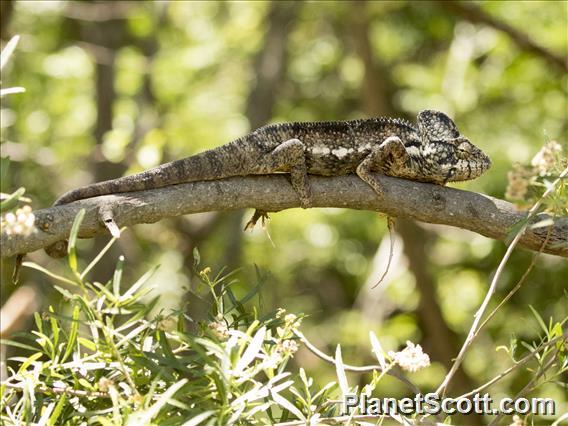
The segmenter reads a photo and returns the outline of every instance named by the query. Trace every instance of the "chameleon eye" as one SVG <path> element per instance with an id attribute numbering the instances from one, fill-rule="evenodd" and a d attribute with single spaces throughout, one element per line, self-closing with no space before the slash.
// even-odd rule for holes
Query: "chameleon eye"
<path id="1" fill-rule="evenodd" d="M 472 153 L 472 146 L 469 142 L 463 141 L 465 142 L 460 143 L 457 148 L 457 157 L 461 159 L 465 159 L 469 157 Z"/>

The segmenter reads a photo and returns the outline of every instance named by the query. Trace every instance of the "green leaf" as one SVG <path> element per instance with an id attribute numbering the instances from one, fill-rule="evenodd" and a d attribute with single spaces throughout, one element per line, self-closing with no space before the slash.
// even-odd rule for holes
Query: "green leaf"
<path id="1" fill-rule="evenodd" d="M 17 205 L 20 199 L 25 193 L 25 187 L 21 187 L 7 197 L 9 198 L 3 199 L 0 203 L 0 211 L 3 212 L 7 210 L 11 209 Z"/>
<path id="2" fill-rule="evenodd" d="M 29 366 L 44 355 L 42 352 L 37 352 L 27 358 L 20 366 L 18 370 L 18 374 L 20 374 L 26 371 Z"/>
<path id="3" fill-rule="evenodd" d="M 50 312 L 49 318 L 52 332 L 53 336 L 53 347 L 57 347 L 59 343 L 59 325 L 56 318 L 51 314 L 55 311 L 53 311 L 53 307 L 49 305 L 49 314 Z"/>
<path id="4" fill-rule="evenodd" d="M 8 173 L 10 166 L 11 162 L 9 156 L 5 156 L 7 157 L 0 157 L 0 184 L 7 184 L 7 180 L 9 175 Z"/>
<path id="5" fill-rule="evenodd" d="M 72 315 L 71 328 L 66 346 L 66 350 L 61 360 L 61 363 L 65 362 L 65 361 L 72 353 L 75 348 L 76 341 L 78 332 L 79 320 L 80 310 L 78 305 L 75 305 L 73 311 Z"/>
<path id="6" fill-rule="evenodd" d="M 59 399 L 49 419 L 48 424 L 50 426 L 56 425 L 57 421 L 61 414 L 63 409 L 66 405 L 67 400 L 67 396 L 64 392 L 59 398 Z"/>
<path id="7" fill-rule="evenodd" d="M 56 274 L 32 262 L 27 262 L 27 261 L 22 263 L 22 266 L 29 267 L 29 268 L 37 270 L 51 277 L 60 281 L 71 285 L 75 286 L 79 285 L 77 283 L 71 280 Z"/>
<path id="8" fill-rule="evenodd" d="M 20 37 L 19 35 L 16 35 L 11 38 L 2 51 L 0 55 L 0 70 L 2 70 L 9 60 L 15 49 L 19 41 Z"/>
<path id="9" fill-rule="evenodd" d="M 43 332 L 43 321 L 39 312 L 34 312 L 34 320 L 36 324 L 38 331 Z"/>
<path id="10" fill-rule="evenodd" d="M 372 351 L 376 357 L 382 370 L 385 371 L 388 366 L 384 355 L 384 351 L 376 335 L 372 330 L 369 333 L 370 342 L 372 347 Z"/>
<path id="11" fill-rule="evenodd" d="M 271 394 L 272 398 L 279 406 L 293 414 L 299 419 L 304 421 L 307 419 L 306 418 L 301 411 L 290 402 L 277 393 L 271 391 Z"/>
<path id="12" fill-rule="evenodd" d="M 81 274 L 79 278 L 84 279 L 85 277 L 90 271 L 102 258 L 111 247 L 118 238 L 117 237 L 113 237 L 107 244 L 97 255 L 89 264 Z M 122 228 L 120 231 L 122 232 L 125 228 Z"/>
<path id="13" fill-rule="evenodd" d="M 81 209 L 76 216 L 73 223 L 70 233 L 68 247 L 68 253 L 69 257 L 68 261 L 71 269 L 77 276 L 78 274 L 77 267 L 76 244 L 78 234 L 80 227 L 85 215 L 85 209 Z"/>
<path id="14" fill-rule="evenodd" d="M 4 97 L 5 95 L 12 94 L 23 93 L 26 91 L 25 88 L 21 87 L 9 87 L 11 88 L 1 89 L 0 90 L 0 97 Z"/>
<path id="15" fill-rule="evenodd" d="M 159 412 L 169 401 L 174 395 L 177 392 L 187 383 L 188 379 L 183 379 L 170 386 L 163 394 L 159 396 L 156 402 L 144 412 L 138 413 L 140 422 L 136 424 L 149 424 L 153 418 L 157 416 Z M 137 413 L 132 413 L 135 415 Z"/>
<path id="16" fill-rule="evenodd" d="M 530 305 L 529 306 L 529 307 L 531 310 L 538 323 L 544 332 L 548 337 L 549 334 L 549 330 L 542 318 L 534 308 Z"/>
<path id="17" fill-rule="evenodd" d="M 61 294 L 65 297 L 64 298 L 71 300 L 74 296 L 72 293 L 65 289 L 59 286 L 55 285 L 53 287 Z"/>
<path id="18" fill-rule="evenodd" d="M 37 351 L 39 349 L 38 348 L 15 341 L 7 339 L 0 339 L 0 344 L 14 347 L 18 347 L 24 349 L 33 351 Z"/>
<path id="19" fill-rule="evenodd" d="M 122 295 L 120 299 L 123 300 L 128 298 L 134 295 L 137 290 L 147 282 L 159 267 L 161 265 L 156 265 L 148 271 L 141 277 Z"/>
<path id="20" fill-rule="evenodd" d="M 261 351 L 265 336 L 266 332 L 266 329 L 263 325 L 257 332 L 244 352 L 242 356 L 238 362 L 235 368 L 235 372 L 242 372 L 257 356 Z"/>
<path id="21" fill-rule="evenodd" d="M 95 343 L 87 339 L 82 337 L 78 337 L 77 340 L 79 344 L 92 351 L 95 352 L 97 351 L 97 347 Z"/>
<path id="22" fill-rule="evenodd" d="M 206 411 L 202 413 L 201 413 L 184 423 L 182 426 L 197 426 L 213 415 L 216 412 L 212 411 Z"/>
<path id="23" fill-rule="evenodd" d="M 95 389 L 92 383 L 90 383 L 87 379 L 83 378 L 80 378 L 78 381 L 79 384 L 84 388 L 91 391 L 94 391 Z"/>
<path id="24" fill-rule="evenodd" d="M 117 265 L 114 272 L 113 277 L 112 283 L 113 287 L 113 292 L 114 296 L 118 299 L 120 296 L 120 288 L 123 270 L 124 260 L 124 256 L 121 255 L 118 260 Z"/>
<path id="25" fill-rule="evenodd" d="M 342 359 L 341 347 L 338 343 L 336 350 L 335 357 L 335 364 L 338 381 L 343 397 L 344 396 L 349 393 L 349 388 L 347 379 L 344 366 Z"/>
<path id="26" fill-rule="evenodd" d="M 163 377 L 167 380 L 173 380 L 174 376 L 168 371 L 162 368 L 162 367 L 151 360 L 154 357 L 148 356 L 145 354 L 132 354 L 130 357 L 134 363 L 151 371 L 153 375 Z"/>

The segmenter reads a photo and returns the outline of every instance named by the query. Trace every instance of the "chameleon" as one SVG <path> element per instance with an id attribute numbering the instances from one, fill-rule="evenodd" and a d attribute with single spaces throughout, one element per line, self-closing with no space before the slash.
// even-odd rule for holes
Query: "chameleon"
<path id="1" fill-rule="evenodd" d="M 292 186 L 299 198 L 301 208 L 311 207 L 311 193 L 308 175 L 333 176 L 356 174 L 373 189 L 377 196 L 383 196 L 383 189 L 376 173 L 390 176 L 443 185 L 449 182 L 464 181 L 476 178 L 490 168 L 491 162 L 488 156 L 461 134 L 453 121 L 444 113 L 433 110 L 424 110 L 418 113 L 415 127 L 406 120 L 382 117 L 344 121 L 314 122 L 295 122 L 266 125 L 225 145 L 153 168 L 140 173 L 88 185 L 67 192 L 55 201 L 55 206 L 97 196 L 153 189 L 187 182 L 216 180 L 236 176 L 283 173 L 289 174 Z"/>
<path id="2" fill-rule="evenodd" d="M 289 174 L 292 186 L 299 198 L 301 208 L 311 207 L 311 193 L 308 175 L 333 176 L 356 174 L 373 189 L 377 196 L 382 197 L 384 192 L 376 173 L 396 177 L 442 185 L 450 182 L 474 179 L 490 168 L 491 162 L 488 156 L 461 134 L 453 121 L 444 113 L 433 110 L 424 110 L 418 113 L 415 127 L 406 120 L 383 117 L 342 121 L 316 122 L 297 122 L 266 125 L 225 145 L 153 168 L 140 173 L 88 185 L 69 191 L 56 200 L 54 207 L 91 197 L 152 189 L 189 182 L 216 180 L 236 176 L 283 173 Z M 67 242 L 61 241 L 46 248 L 46 252 L 53 257 L 65 256 Z M 260 217 L 266 217 L 266 213 L 257 210 L 247 225 L 252 227 Z"/>

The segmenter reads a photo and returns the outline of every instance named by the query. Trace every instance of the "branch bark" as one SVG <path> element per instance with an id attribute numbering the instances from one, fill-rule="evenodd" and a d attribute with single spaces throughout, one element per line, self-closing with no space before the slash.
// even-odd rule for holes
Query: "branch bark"
<path id="1" fill-rule="evenodd" d="M 222 180 L 187 183 L 158 189 L 98 197 L 79 201 L 66 205 L 35 211 L 37 229 L 29 236 L 15 236 L 1 235 L 2 258 L 37 250 L 68 237 L 74 217 L 82 207 L 87 211 L 79 235 L 85 239 L 106 231 L 101 219 L 102 212 L 112 212 L 114 220 L 119 226 L 129 226 L 140 223 L 153 223 L 163 218 L 208 211 L 231 210 L 246 208 L 255 208 L 263 211 L 274 212 L 299 206 L 299 199 L 284 175 L 236 177 Z M 313 195 L 313 207 L 333 207 L 376 211 L 395 217 L 408 218 L 430 223 L 451 225 L 472 231 L 493 239 L 504 240 L 513 226 L 526 218 L 526 212 L 518 212 L 513 205 L 505 201 L 474 192 L 384 176 L 379 177 L 385 191 L 384 197 L 380 200 L 370 187 L 354 175 L 335 177 L 310 176 Z M 568 217 L 553 218 L 549 238 L 542 252 L 568 257 Z M 533 229 L 529 226 L 519 242 L 519 246 L 538 251 L 545 241 L 549 231 L 547 225 Z M 534 216 L 533 223 L 550 218 L 545 213 Z"/>

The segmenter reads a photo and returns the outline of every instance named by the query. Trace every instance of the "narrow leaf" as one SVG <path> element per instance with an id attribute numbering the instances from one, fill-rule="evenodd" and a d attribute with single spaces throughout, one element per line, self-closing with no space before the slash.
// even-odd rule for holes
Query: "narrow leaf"
<path id="1" fill-rule="evenodd" d="M 10 94 L 24 93 L 25 92 L 25 88 L 21 87 L 9 87 L 11 88 L 1 89 L 0 90 L 0 97 L 3 97 Z"/>
<path id="2" fill-rule="evenodd" d="M 112 286 L 113 284 L 113 292 L 114 296 L 118 299 L 120 296 L 120 286 L 122 277 L 124 261 L 124 256 L 120 255 L 113 276 Z"/>
<path id="3" fill-rule="evenodd" d="M 25 188 L 21 187 L 20 188 L 11 194 L 0 202 L 0 210 L 3 212 L 16 206 L 20 198 L 24 195 L 25 191 Z"/>
<path id="4" fill-rule="evenodd" d="M 529 306 L 529 307 L 531 310 L 538 323 L 546 335 L 548 336 L 549 332 L 548 328 L 539 313 L 530 305 Z"/>
<path id="5" fill-rule="evenodd" d="M 266 329 L 263 325 L 263 327 L 259 329 L 253 338 L 251 342 L 247 348 L 238 362 L 235 371 L 238 372 L 242 372 L 255 358 L 259 353 L 261 349 L 264 340 Z"/>
<path id="6" fill-rule="evenodd" d="M 194 417 L 188 421 L 183 424 L 183 426 L 196 426 L 200 424 L 207 419 L 213 414 L 214 414 L 214 411 L 206 411 Z"/>
<path id="7" fill-rule="evenodd" d="M 124 293 L 120 299 L 123 300 L 134 295 L 135 292 L 149 280 L 154 273 L 159 267 L 159 265 L 156 265 L 148 271 L 140 278 Z"/>
<path id="8" fill-rule="evenodd" d="M 373 331 L 370 331 L 369 334 L 370 341 L 373 351 L 373 352 L 377 358 L 378 361 L 380 366 L 383 371 L 387 369 L 387 365 L 384 354 L 384 351 L 377 337 Z"/>
<path id="9" fill-rule="evenodd" d="M 80 310 L 78 305 L 75 305 L 73 311 L 72 318 L 71 327 L 67 344 L 65 352 L 61 360 L 61 363 L 65 362 L 66 360 L 71 354 L 75 348 L 76 341 L 78 332 Z"/>
<path id="10" fill-rule="evenodd" d="M 77 275 L 77 266 L 76 247 L 76 243 L 79 230 L 82 222 L 85 215 L 85 209 L 81 209 L 78 213 L 75 218 L 71 229 L 70 234 L 68 245 L 69 265 L 72 271 Z"/>
<path id="11" fill-rule="evenodd" d="M 71 285 L 75 286 L 78 284 L 77 283 L 71 280 L 56 274 L 32 262 L 23 262 L 22 266 L 29 267 L 29 268 L 37 270 L 53 278 Z"/>
<path id="12" fill-rule="evenodd" d="M 6 64 L 13 53 L 19 41 L 20 37 L 19 35 L 16 35 L 11 38 L 2 51 L 0 55 L 0 70 L 2 70 Z"/>
<path id="13" fill-rule="evenodd" d="M 344 366 L 342 359 L 341 348 L 338 343 L 336 350 L 335 357 L 335 363 L 336 371 L 338 379 L 338 383 L 342 392 L 344 396 L 349 393 L 349 388 L 347 379 Z"/>
<path id="14" fill-rule="evenodd" d="M 66 405 L 67 399 L 67 394 L 63 393 L 59 398 L 59 399 L 55 408 L 49 419 L 48 424 L 49 426 L 53 426 L 57 424 L 57 421 L 62 412 Z"/>
<path id="15" fill-rule="evenodd" d="M 117 239 L 117 238 L 113 237 L 107 244 L 97 255 L 85 269 L 80 276 L 81 279 L 85 279 L 84 278 L 93 267 L 95 266 L 111 247 Z M 122 228 L 121 231 L 122 231 L 126 228 Z"/>
<path id="16" fill-rule="evenodd" d="M 278 405 L 287 410 L 291 413 L 295 415 L 298 419 L 305 421 L 307 419 L 306 418 L 302 412 L 290 402 L 276 392 L 272 391 L 271 394 L 272 398 Z"/>
<path id="17" fill-rule="evenodd" d="M 142 424 L 148 424 L 159 412 L 168 402 L 178 390 L 186 384 L 188 380 L 187 379 L 183 379 L 169 387 L 157 400 L 146 412 L 144 418 L 148 421 Z"/>

